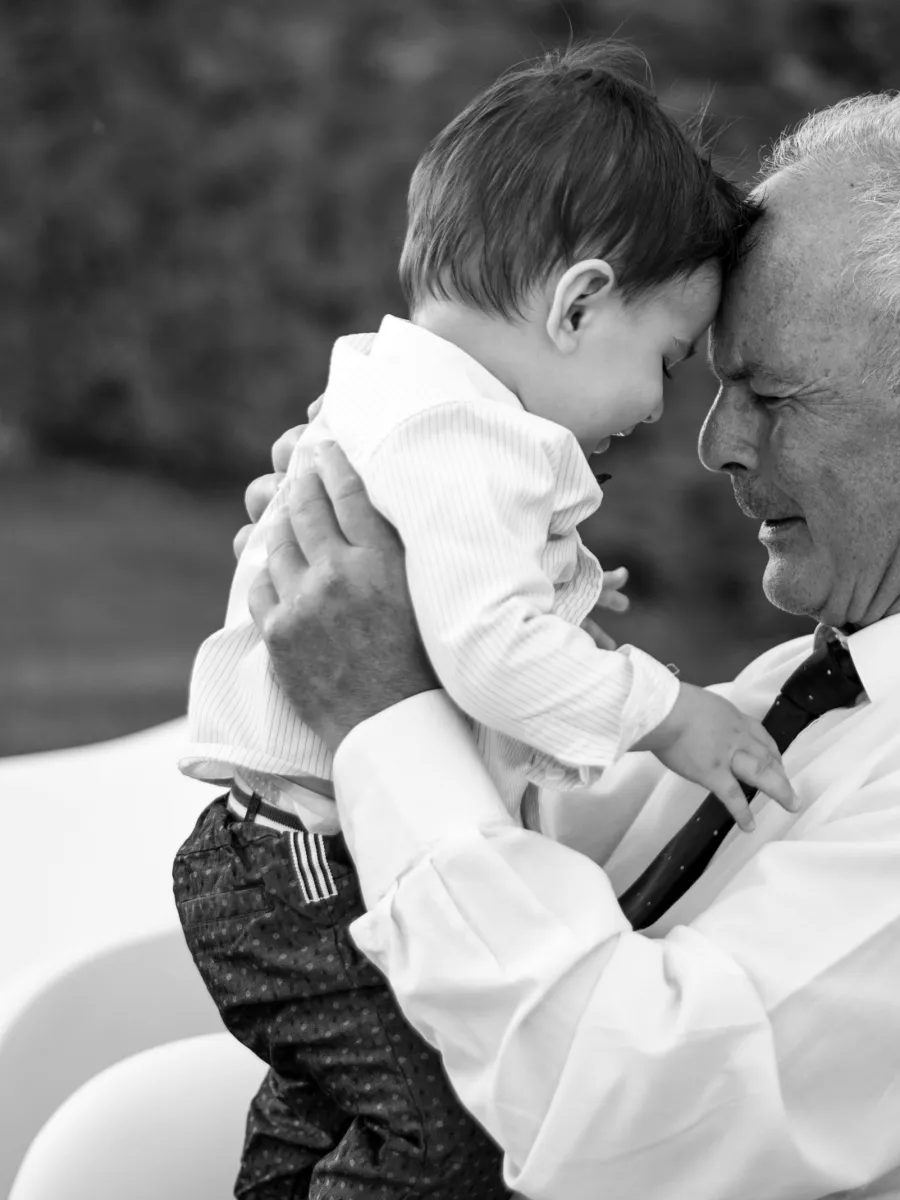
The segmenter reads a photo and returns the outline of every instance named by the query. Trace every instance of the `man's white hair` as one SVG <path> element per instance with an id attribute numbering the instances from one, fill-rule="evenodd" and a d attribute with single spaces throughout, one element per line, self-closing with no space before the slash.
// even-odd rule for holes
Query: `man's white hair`
<path id="1" fill-rule="evenodd" d="M 871 302 L 876 314 L 883 322 L 885 363 L 892 384 L 900 384 L 900 171 L 900 95 L 885 93 L 848 99 L 808 116 L 796 129 L 783 133 L 763 164 L 762 179 L 787 168 L 794 172 L 852 164 L 859 172 L 859 185 L 855 191 L 855 202 L 863 208 L 863 233 L 853 270 L 855 283 Z"/>

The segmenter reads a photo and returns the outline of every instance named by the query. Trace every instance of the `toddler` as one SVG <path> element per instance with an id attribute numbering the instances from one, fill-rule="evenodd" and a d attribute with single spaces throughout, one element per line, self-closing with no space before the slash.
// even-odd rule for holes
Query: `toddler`
<path id="1" fill-rule="evenodd" d="M 760 725 L 722 699 L 688 684 L 636 647 L 604 650 L 589 633 L 604 574 L 576 531 L 603 499 L 591 465 L 609 441 L 663 415 L 664 378 L 691 353 L 715 314 L 723 271 L 733 262 L 754 208 L 701 155 L 631 72 L 629 52 L 604 42 L 509 72 L 473 102 L 433 141 L 414 172 L 400 273 L 411 317 L 385 316 L 377 333 L 344 337 L 335 344 L 324 402 L 293 455 L 288 480 L 314 463 L 317 442 L 336 440 L 363 479 L 372 502 L 400 532 L 420 634 L 443 688 L 471 721 L 486 764 L 509 811 L 537 829 L 536 788 L 581 789 L 627 750 L 649 750 L 671 769 L 715 792 L 746 829 L 752 820 L 740 783 L 759 788 L 790 808 L 794 800 L 775 745 Z M 283 499 L 277 496 L 238 563 L 224 626 L 201 646 L 192 676 L 189 745 L 180 769 L 231 790 L 206 810 L 175 861 L 176 900 L 192 952 L 230 1030 L 271 1066 L 251 1109 L 237 1196 L 490 1197 L 504 1195 L 498 1151 L 451 1093 L 437 1057 L 405 1023 L 381 977 L 358 953 L 346 928 L 363 909 L 332 799 L 330 755 L 281 694 L 246 604 L 249 588 L 265 561 L 265 528 Z"/>

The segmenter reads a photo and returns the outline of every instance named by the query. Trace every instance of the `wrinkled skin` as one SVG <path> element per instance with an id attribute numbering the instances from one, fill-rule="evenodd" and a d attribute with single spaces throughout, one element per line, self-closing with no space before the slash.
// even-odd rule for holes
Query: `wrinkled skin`
<path id="1" fill-rule="evenodd" d="M 777 607 L 839 627 L 868 624 L 900 608 L 900 404 L 888 374 L 884 325 L 864 289 L 864 276 L 854 273 L 854 254 L 862 232 L 859 208 L 853 202 L 859 182 L 852 168 L 807 177 L 782 171 L 761 188 L 766 211 L 744 263 L 726 282 L 723 303 L 711 335 L 711 363 L 722 385 L 701 432 L 699 454 L 708 469 L 730 473 L 737 504 L 756 520 L 796 518 L 787 524 L 762 526 L 760 537 L 770 555 L 762 583 L 767 597 Z"/>

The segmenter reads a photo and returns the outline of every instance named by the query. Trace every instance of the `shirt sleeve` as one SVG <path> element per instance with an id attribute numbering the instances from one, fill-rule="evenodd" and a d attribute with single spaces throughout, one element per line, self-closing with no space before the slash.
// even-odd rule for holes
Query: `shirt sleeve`
<path id="1" fill-rule="evenodd" d="M 366 465 L 364 478 L 373 501 L 396 526 L 405 545 L 408 582 L 423 641 L 444 688 L 463 711 L 487 727 L 507 735 L 577 772 L 606 766 L 669 714 L 679 685 L 665 666 L 631 646 L 612 653 L 598 649 L 586 631 L 553 613 L 555 588 L 542 563 L 551 530 L 559 464 L 539 437 L 499 406 L 447 403 L 417 413 L 386 437 Z"/>
<path id="2" fill-rule="evenodd" d="M 900 968 L 900 844 L 896 800 L 900 776 L 864 785 L 814 836 L 769 843 L 741 870 L 702 917 L 657 939 L 631 931 L 601 867 L 577 852 L 515 826 L 491 785 L 464 725 L 440 693 L 428 693 L 387 711 L 352 732 L 337 753 L 335 778 L 342 819 L 370 912 L 351 926 L 355 941 L 386 975 L 408 1019 L 440 1052 L 459 1097 L 503 1147 L 507 1184 L 534 1200 L 669 1200 L 676 1195 L 698 1200 L 809 1200 L 852 1190 L 896 1167 L 900 1104 L 900 1008 L 895 1001 Z M 626 762 L 617 767 L 617 788 L 633 805 Z"/>

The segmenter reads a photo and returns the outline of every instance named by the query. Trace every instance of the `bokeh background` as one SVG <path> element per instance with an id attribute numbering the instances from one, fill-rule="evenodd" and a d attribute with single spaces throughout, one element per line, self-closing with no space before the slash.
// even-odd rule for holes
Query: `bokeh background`
<path id="1" fill-rule="evenodd" d="M 183 712 L 193 650 L 223 616 L 244 484 L 266 467 L 269 446 L 282 429 L 299 421 L 324 383 L 331 341 L 343 332 L 374 327 L 385 311 L 405 315 L 395 276 L 409 173 L 426 142 L 482 86 L 515 62 L 591 34 L 626 36 L 649 55 L 659 92 L 673 111 L 689 117 L 709 94 L 718 161 L 743 179 L 753 176 L 761 149 L 786 125 L 845 96 L 900 84 L 900 5 L 894 0 L 7 0 L 0 10 L 0 162 L 0 755 L 89 742 L 147 726 Z M 701 683 L 728 676 L 764 647 L 807 626 L 769 608 L 758 587 L 765 555 L 724 480 L 704 473 L 694 456 L 697 432 L 714 388 L 702 362 L 681 369 L 664 421 L 611 450 L 606 504 L 584 532 L 604 563 L 632 568 L 633 613 L 608 623 L 620 641 L 633 640 Z"/>

